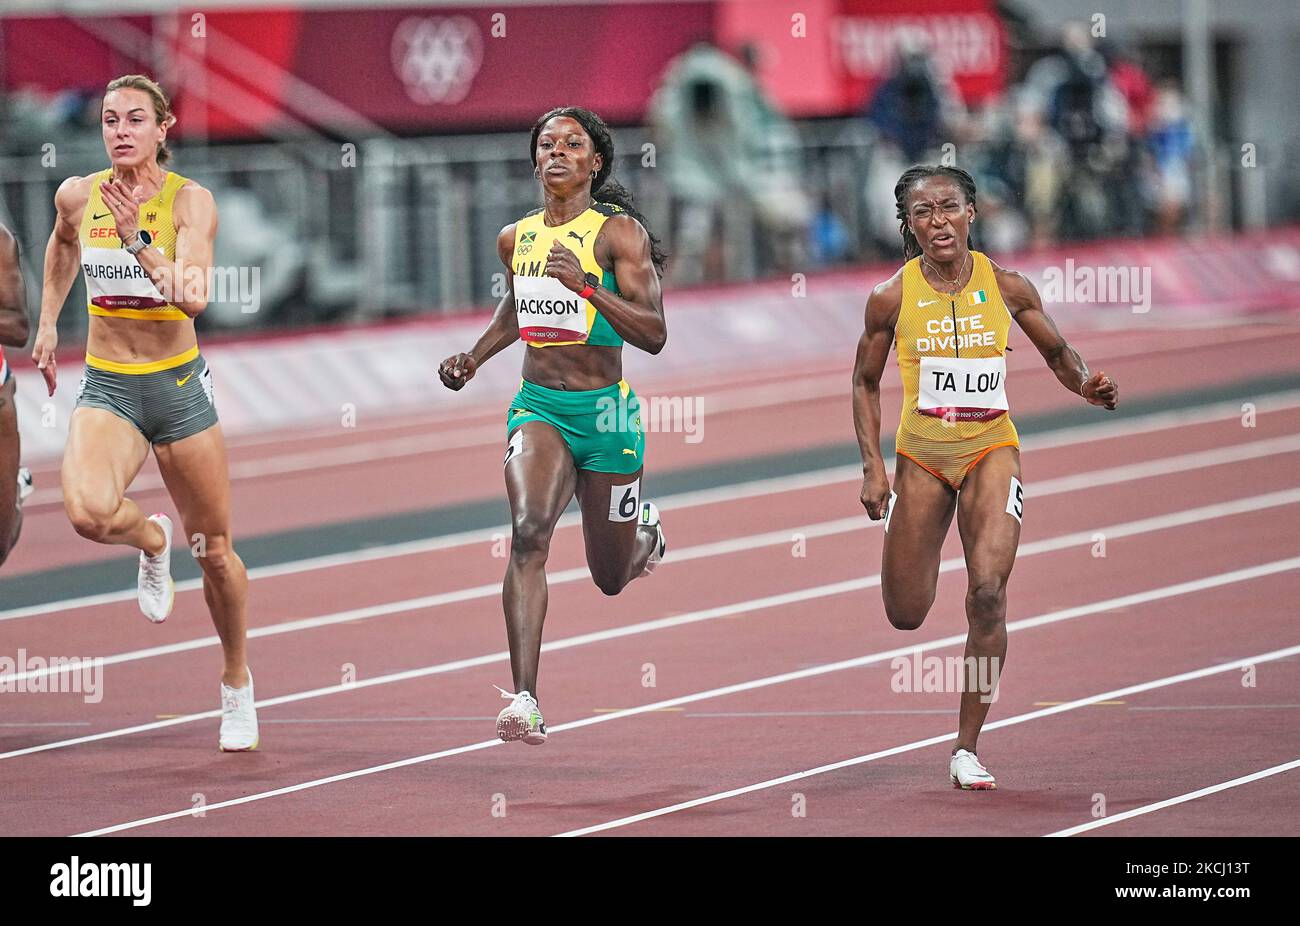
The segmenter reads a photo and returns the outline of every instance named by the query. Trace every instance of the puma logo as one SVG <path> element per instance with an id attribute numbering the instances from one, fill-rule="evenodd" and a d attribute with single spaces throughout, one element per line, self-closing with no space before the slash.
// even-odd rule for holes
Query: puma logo
<path id="1" fill-rule="evenodd" d="M 581 247 L 586 245 L 584 241 L 585 237 L 589 235 L 590 231 L 585 234 L 580 236 L 575 231 L 571 231 L 567 233 L 571 237 L 576 238 L 579 242 Z"/>

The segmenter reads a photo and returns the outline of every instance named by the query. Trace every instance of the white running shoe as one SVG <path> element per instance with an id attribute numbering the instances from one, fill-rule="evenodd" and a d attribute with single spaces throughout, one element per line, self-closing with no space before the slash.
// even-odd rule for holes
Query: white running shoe
<path id="1" fill-rule="evenodd" d="M 141 611 L 151 622 L 162 623 L 171 612 L 174 601 L 174 584 L 170 574 L 170 557 L 172 541 L 172 522 L 165 514 L 160 513 L 150 516 L 147 520 L 157 522 L 164 532 L 165 547 L 158 556 L 147 556 L 144 551 L 140 551 L 139 562 L 137 598 Z"/>
<path id="2" fill-rule="evenodd" d="M 540 745 L 546 742 L 547 734 L 546 726 L 535 698 L 527 690 L 514 694 L 498 687 L 503 698 L 510 700 L 511 704 L 500 712 L 497 721 L 497 735 L 504 742 L 520 740 L 530 745 Z"/>
<path id="3" fill-rule="evenodd" d="M 975 754 L 963 749 L 958 749 L 952 757 L 950 763 L 950 779 L 953 787 L 965 790 L 995 790 L 997 786 L 994 776 L 984 767 Z"/>
<path id="4" fill-rule="evenodd" d="M 247 685 L 238 689 L 229 687 L 223 682 L 220 687 L 222 714 L 219 738 L 219 749 L 224 752 L 242 752 L 255 750 L 259 743 L 259 732 L 254 699 L 253 677 L 249 669 Z"/>
<path id="5" fill-rule="evenodd" d="M 656 543 L 641 574 L 643 577 L 652 574 L 666 552 L 666 541 L 658 508 L 653 502 L 643 502 L 638 527 L 652 528 L 656 533 Z"/>
<path id="6" fill-rule="evenodd" d="M 21 503 L 34 492 L 34 481 L 29 469 L 25 466 L 19 468 L 17 473 L 18 495 L 18 501 Z"/>

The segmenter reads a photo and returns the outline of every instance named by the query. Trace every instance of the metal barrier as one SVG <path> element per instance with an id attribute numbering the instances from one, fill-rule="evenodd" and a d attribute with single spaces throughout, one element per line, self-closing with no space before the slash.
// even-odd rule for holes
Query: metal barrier
<path id="1" fill-rule="evenodd" d="M 208 329 L 300 326 L 304 324 L 462 311 L 494 304 L 503 292 L 504 275 L 494 244 L 500 228 L 540 205 L 539 189 L 527 156 L 527 133 L 518 133 L 412 139 L 374 138 L 352 144 L 320 140 L 176 149 L 174 167 L 214 191 L 222 218 L 215 263 L 227 267 L 258 267 L 262 297 L 256 312 L 234 303 L 213 304 L 200 321 Z M 883 175 L 872 185 L 871 171 L 877 148 L 872 132 L 861 119 L 800 122 L 790 183 L 798 186 L 818 216 L 834 216 L 843 241 L 842 263 L 889 256 L 880 230 L 892 227 L 893 202 L 880 201 Z M 101 169 L 106 162 L 96 131 L 56 143 L 57 167 L 43 167 L 40 156 L 0 158 L 0 218 L 18 234 L 32 306 L 37 306 L 45 243 L 53 223 L 53 193 L 65 177 Z M 634 192 L 640 208 L 671 254 L 682 204 L 672 196 L 663 166 L 671 151 L 642 147 L 656 143 L 651 128 L 615 129 L 616 178 Z M 792 270 L 773 250 L 752 205 L 737 195 L 718 204 L 713 217 L 722 270 L 704 281 L 745 281 Z M 72 341 L 85 333 L 84 295 L 78 279 L 61 320 L 61 334 Z M 804 255 L 795 269 L 819 269 L 837 261 Z"/>

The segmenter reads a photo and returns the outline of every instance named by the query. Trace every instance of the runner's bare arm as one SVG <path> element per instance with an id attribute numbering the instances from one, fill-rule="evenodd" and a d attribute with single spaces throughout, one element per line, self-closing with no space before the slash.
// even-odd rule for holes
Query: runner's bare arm
<path id="1" fill-rule="evenodd" d="M 439 375 L 444 385 L 454 390 L 462 388 L 474 374 L 478 366 L 502 350 L 519 340 L 518 324 L 513 287 L 513 272 L 510 262 L 515 246 L 515 226 L 512 222 L 501 230 L 497 240 L 498 254 L 506 269 L 506 292 L 497 307 L 487 328 L 468 353 L 459 353 L 445 359 L 439 366 Z"/>
<path id="2" fill-rule="evenodd" d="M 1041 354 L 1060 382 L 1073 392 L 1082 396 L 1091 404 L 1113 409 L 1118 405 L 1118 386 L 1103 370 L 1091 375 L 1087 364 L 1076 350 L 1070 346 L 1044 308 L 1039 294 L 1031 281 L 1021 273 L 994 266 L 998 284 L 1009 310 L 1018 324 Z"/>
<path id="3" fill-rule="evenodd" d="M 652 261 L 649 235 L 639 222 L 627 215 L 616 215 L 609 218 L 601 227 L 594 245 L 597 259 L 604 255 L 611 264 L 621 296 L 601 286 L 593 295 L 591 301 L 618 334 L 628 343 L 651 354 L 658 354 L 666 344 L 667 335 L 660 280 Z M 581 270 L 574 254 L 573 263 Z"/>
<path id="4" fill-rule="evenodd" d="M 57 368 L 55 358 L 57 343 L 57 322 L 79 267 L 80 259 L 79 224 L 89 198 L 91 178 L 74 176 L 66 179 L 55 193 L 56 218 L 46 249 L 38 324 L 31 357 L 44 376 L 49 394 L 53 396 L 57 382 Z"/>
<path id="5" fill-rule="evenodd" d="M 6 227 L 0 224 L 0 344 L 16 347 L 25 347 L 30 332 L 25 289 L 22 278 L 17 243 L 12 234 Z"/>
<path id="6" fill-rule="evenodd" d="M 40 313 L 37 327 L 54 329 L 73 282 L 80 267 L 79 221 L 89 197 L 88 178 L 70 177 L 60 185 L 55 195 L 56 217 L 46 251 Z"/>
<path id="7" fill-rule="evenodd" d="M 880 446 L 880 429 L 881 421 L 879 388 L 894 337 L 895 328 L 901 307 L 902 277 L 901 271 L 891 279 L 875 287 L 866 303 L 864 332 L 857 345 L 853 374 L 853 406 L 854 424 L 863 461 L 864 480 L 861 500 L 871 519 L 877 520 L 885 516 L 889 494 L 889 487 Z"/>
<path id="8" fill-rule="evenodd" d="M 217 210 L 212 193 L 190 180 L 176 193 L 173 210 L 176 233 L 175 260 L 170 260 L 157 247 L 147 247 L 137 253 L 136 259 L 146 271 L 163 297 L 191 318 L 197 317 L 207 307 L 210 297 L 209 286 L 218 222 Z M 138 205 L 123 181 L 115 180 L 104 185 L 106 205 L 113 213 L 122 243 L 130 243 L 138 232 Z"/>

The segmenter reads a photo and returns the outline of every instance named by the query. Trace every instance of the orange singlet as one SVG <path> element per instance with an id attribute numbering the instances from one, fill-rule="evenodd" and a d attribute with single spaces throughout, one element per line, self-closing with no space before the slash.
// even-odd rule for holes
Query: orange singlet
<path id="1" fill-rule="evenodd" d="M 969 282 L 958 294 L 939 293 L 924 279 L 918 256 L 904 266 L 901 308 L 895 329 L 898 362 L 904 391 L 902 414 L 896 437 L 896 452 L 912 460 L 955 489 L 960 489 L 967 474 L 988 451 L 1003 446 L 1019 446 L 1018 434 L 1010 418 L 1005 393 L 1006 368 L 1004 359 L 1011 319 L 987 256 L 972 250 L 973 271 Z"/>

